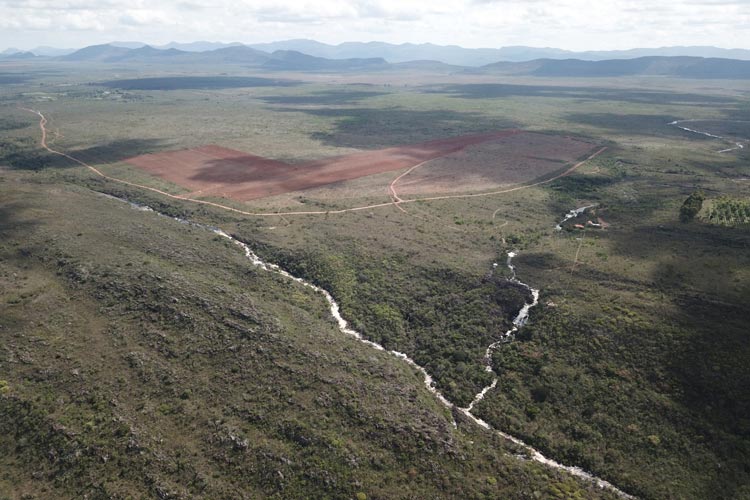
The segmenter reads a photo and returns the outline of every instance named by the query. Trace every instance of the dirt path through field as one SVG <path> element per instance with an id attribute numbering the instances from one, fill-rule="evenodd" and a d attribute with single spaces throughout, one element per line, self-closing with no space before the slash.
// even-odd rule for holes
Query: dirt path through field
<path id="1" fill-rule="evenodd" d="M 395 189 L 395 185 L 398 181 L 398 180 L 407 175 L 415 169 L 432 160 L 428 160 L 412 167 L 395 178 L 389 185 L 388 189 L 393 202 L 394 206 L 404 213 L 408 213 L 405 209 L 400 206 L 400 204 L 403 200 L 400 198 Z M 426 220 L 422 217 L 418 217 L 421 219 Z"/>
<path id="2" fill-rule="evenodd" d="M 386 202 L 336 210 L 269 212 L 252 212 L 205 200 L 192 199 L 182 195 L 175 195 L 159 189 L 110 176 L 105 174 L 95 167 L 66 153 L 51 148 L 47 143 L 47 119 L 40 111 L 23 107 L 19 108 L 38 116 L 40 120 L 39 125 L 41 132 L 40 146 L 50 153 L 64 157 L 75 163 L 85 167 L 101 178 L 126 185 L 150 191 L 172 199 L 210 206 L 243 215 L 262 217 L 272 217 L 302 215 L 320 215 L 341 214 L 391 206 L 422 201 L 427 201 L 481 197 L 507 193 L 546 184 L 570 174 L 582 165 L 600 154 L 608 148 L 603 147 L 563 172 L 551 178 L 533 183 L 521 185 L 511 188 L 489 192 L 404 199 L 393 200 Z"/>

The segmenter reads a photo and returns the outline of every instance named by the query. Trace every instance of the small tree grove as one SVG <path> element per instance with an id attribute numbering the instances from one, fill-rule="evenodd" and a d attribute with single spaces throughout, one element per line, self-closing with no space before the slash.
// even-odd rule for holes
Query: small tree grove
<path id="1" fill-rule="evenodd" d="M 692 193 L 684 202 L 680 209 L 680 221 L 686 223 L 692 221 L 697 215 L 700 212 L 705 196 L 703 192 L 699 190 Z"/>

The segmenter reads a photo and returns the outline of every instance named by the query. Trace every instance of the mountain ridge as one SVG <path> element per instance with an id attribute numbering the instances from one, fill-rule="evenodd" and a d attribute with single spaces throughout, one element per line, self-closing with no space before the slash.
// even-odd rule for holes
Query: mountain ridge
<path id="1" fill-rule="evenodd" d="M 585 60 L 625 59 L 650 56 L 681 56 L 720 57 L 732 59 L 750 60 L 750 49 L 728 49 L 706 46 L 679 46 L 652 48 L 636 48 L 624 50 L 598 51 L 576 51 L 547 47 L 509 46 L 498 48 L 466 48 L 455 45 L 439 45 L 430 43 L 416 44 L 411 43 L 393 44 L 382 42 L 346 42 L 334 45 L 306 39 L 294 39 L 268 43 L 248 44 L 254 48 L 265 51 L 282 50 L 295 50 L 315 56 L 333 58 L 368 57 L 382 57 L 391 63 L 404 62 L 415 60 L 435 60 L 448 64 L 478 67 L 498 61 L 523 62 L 542 58 L 557 59 L 575 58 Z"/>
<path id="2" fill-rule="evenodd" d="M 724 58 L 685 56 L 648 56 L 626 59 L 614 59 L 591 61 L 574 58 L 540 58 L 519 62 L 501 60 L 478 67 L 467 65 L 452 65 L 436 59 L 416 59 L 393 63 L 382 57 L 323 57 L 292 49 L 279 49 L 270 53 L 244 45 L 234 45 L 201 52 L 180 50 L 175 48 L 162 49 L 147 45 L 136 48 L 130 48 L 109 44 L 102 44 L 82 48 L 70 54 L 51 58 L 36 57 L 31 52 L 20 52 L 0 57 L 3 60 L 47 60 L 67 62 L 121 63 L 212 65 L 239 64 L 260 69 L 280 71 L 308 71 L 312 72 L 343 71 L 423 70 L 451 74 L 457 73 L 514 76 L 571 77 L 663 76 L 685 78 L 750 79 L 750 61 Z"/>
<path id="3" fill-rule="evenodd" d="M 686 78 L 702 78 L 741 79 L 750 78 L 750 61 L 746 61 L 720 58 L 707 58 L 683 56 L 647 56 L 630 59 L 616 59 L 597 61 L 588 61 L 577 59 L 556 60 L 552 59 L 542 59 L 520 63 L 498 62 L 468 71 L 475 73 L 494 74 L 521 74 L 546 77 L 607 77 L 630 76 L 672 76 Z"/>
<path id="4" fill-rule="evenodd" d="M 500 61 L 523 62 L 539 59 L 578 59 L 590 61 L 617 59 L 630 59 L 649 56 L 678 57 L 682 56 L 750 60 L 750 49 L 724 48 L 709 46 L 672 46 L 648 48 L 636 48 L 621 50 L 601 50 L 575 51 L 549 47 L 532 47 L 519 45 L 496 48 L 467 48 L 456 45 L 441 45 L 430 43 L 410 43 L 394 44 L 376 41 L 366 42 L 345 42 L 334 45 L 307 39 L 291 39 L 264 43 L 254 43 L 197 41 L 183 43 L 175 42 L 159 45 L 133 41 L 114 41 L 107 44 L 97 44 L 132 49 L 142 48 L 147 45 L 159 50 L 174 49 L 186 52 L 200 53 L 227 48 L 244 46 L 270 54 L 279 50 L 297 51 L 311 56 L 332 59 L 357 59 L 382 58 L 391 63 L 432 60 L 446 64 L 479 67 Z M 68 55 L 77 50 L 41 46 L 28 50 L 38 56 L 53 57 Z M 22 50 L 10 47 L 1 54 L 8 55 Z"/>

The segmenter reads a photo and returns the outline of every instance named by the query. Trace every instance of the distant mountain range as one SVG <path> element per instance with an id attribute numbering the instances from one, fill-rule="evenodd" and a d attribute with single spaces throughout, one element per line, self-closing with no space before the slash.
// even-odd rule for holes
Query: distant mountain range
<path id="1" fill-rule="evenodd" d="M 179 64 L 205 64 L 209 65 L 240 64 L 271 70 L 286 71 L 345 71 L 361 69 L 384 69 L 390 66 L 383 58 L 361 58 L 331 59 L 312 56 L 295 51 L 279 50 L 269 54 L 243 45 L 232 45 L 222 48 L 200 52 L 190 52 L 174 48 L 160 49 L 149 46 L 134 48 L 106 44 L 87 47 L 66 55 L 53 59 L 58 61 L 116 63 Z"/>
<path id="2" fill-rule="evenodd" d="M 551 48 L 538 48 L 522 46 L 512 46 L 500 48 L 465 48 L 453 45 L 443 46 L 428 43 L 422 44 L 392 44 L 381 42 L 348 42 L 337 45 L 330 45 L 311 40 L 299 39 L 268 43 L 248 45 L 259 50 L 270 52 L 277 50 L 294 50 L 315 56 L 331 58 L 370 57 L 381 57 L 392 63 L 420 60 L 435 60 L 448 64 L 464 66 L 481 66 L 499 61 L 521 62 L 539 59 L 575 59 L 588 60 L 629 59 L 650 56 L 677 56 L 710 57 L 733 59 L 750 60 L 750 50 L 696 46 L 690 47 L 640 48 L 627 50 L 611 51 L 593 51 L 577 52 Z"/>
<path id="3" fill-rule="evenodd" d="M 0 55 L 0 60 L 16 60 L 33 59 L 39 57 L 31 52 L 25 51 L 19 51 L 11 53 L 7 54 Z"/>
<path id="4" fill-rule="evenodd" d="M 228 43 L 201 41 L 184 43 L 171 42 L 162 46 L 156 45 L 152 47 L 159 49 L 168 49 L 172 48 L 189 52 L 200 52 L 234 46 L 239 46 L 244 45 L 238 42 Z M 80 49 L 72 48 L 58 48 L 47 46 L 38 46 L 27 51 L 39 56 L 46 57 L 56 57 L 71 54 Z M 115 41 L 108 44 L 113 46 L 134 49 L 141 48 L 148 45 L 142 42 L 130 41 Z M 0 53 L 0 57 L 26 51 L 15 48 L 8 48 Z"/>
<path id="5" fill-rule="evenodd" d="M 270 54 L 277 51 L 294 51 L 316 57 L 331 59 L 360 59 L 381 58 L 391 63 L 407 62 L 419 60 L 430 60 L 452 65 L 477 67 L 501 61 L 512 62 L 522 62 L 540 59 L 577 59 L 587 61 L 596 61 L 618 59 L 630 59 L 655 56 L 666 57 L 696 57 L 750 60 L 750 49 L 728 49 L 706 46 L 686 46 L 605 51 L 589 51 L 577 52 L 551 48 L 540 48 L 521 46 L 512 46 L 500 48 L 468 48 L 452 45 L 444 46 L 427 43 L 423 44 L 393 44 L 382 42 L 349 42 L 333 45 L 305 39 L 246 45 L 252 48 Z M 203 41 L 186 43 L 171 42 L 154 48 L 163 50 L 174 49 L 185 52 L 204 52 L 244 45 L 238 42 L 228 43 Z M 55 57 L 75 53 L 76 49 L 61 49 L 50 47 L 38 47 L 28 51 L 38 56 Z M 131 49 L 143 48 L 146 44 L 135 41 L 118 41 L 107 44 L 116 47 Z M 21 51 L 17 49 L 8 49 L 0 55 L 9 55 Z"/>
<path id="6" fill-rule="evenodd" d="M 74 52 L 78 49 L 64 48 L 57 48 L 46 46 L 38 46 L 25 52 L 30 52 L 37 56 L 44 57 L 54 57 L 69 54 Z M 23 52 L 18 49 L 8 49 L 2 54 L 11 54 L 19 52 Z"/>
<path id="7" fill-rule="evenodd" d="M 651 56 L 629 59 L 619 59 L 596 61 L 587 61 L 576 59 L 555 60 L 543 59 L 519 63 L 509 62 L 499 62 L 468 70 L 473 73 L 513 75 L 523 75 L 547 77 L 609 77 L 632 76 L 666 76 L 683 78 L 746 79 L 750 78 L 750 61 L 734 60 L 730 59 L 674 56 L 670 57 Z"/>
<path id="8" fill-rule="evenodd" d="M 201 52 L 236 46 L 241 46 L 244 44 L 237 42 L 229 43 L 202 41 L 198 41 L 194 42 L 184 43 L 173 42 L 163 45 L 150 45 L 153 47 L 159 49 L 175 49 L 188 52 Z M 142 42 L 114 41 L 116 42 L 110 42 L 109 45 L 128 48 L 140 48 L 148 45 Z"/>
<path id="9" fill-rule="evenodd" d="M 626 59 L 586 60 L 575 58 L 539 58 L 521 61 L 499 60 L 480 66 L 450 64 L 436 59 L 415 58 L 426 45 L 413 45 L 415 59 L 393 63 L 386 57 L 373 55 L 383 53 L 385 44 L 358 44 L 371 46 L 369 52 L 345 48 L 356 44 L 343 44 L 336 46 L 337 52 L 329 56 L 320 56 L 289 48 L 273 49 L 277 46 L 287 47 L 284 43 L 259 45 L 255 48 L 240 44 L 217 44 L 209 42 L 196 42 L 188 45 L 191 50 L 181 50 L 176 43 L 157 48 L 135 42 L 119 42 L 86 47 L 68 54 L 51 57 L 39 57 L 30 52 L 7 52 L 0 56 L 0 60 L 46 60 L 66 62 L 214 65 L 238 64 L 267 70 L 286 71 L 392 71 L 417 70 L 460 73 L 565 77 L 665 76 L 687 78 L 750 79 L 750 60 L 709 57 L 683 56 L 645 56 Z M 315 47 L 335 47 L 308 41 L 290 41 L 289 45 L 314 51 Z M 528 58 L 538 51 L 555 50 L 518 47 L 516 54 L 525 49 Z M 653 49 L 634 49 L 630 54 Z M 457 50 L 484 50 L 453 47 Z M 342 57 L 359 53 L 362 57 Z M 197 50 L 209 46 L 208 50 Z M 302 47 L 296 42 L 304 42 Z"/>

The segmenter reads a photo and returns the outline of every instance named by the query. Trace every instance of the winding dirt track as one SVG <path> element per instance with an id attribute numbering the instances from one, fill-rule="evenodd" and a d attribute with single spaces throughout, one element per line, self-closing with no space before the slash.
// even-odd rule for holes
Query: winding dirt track
<path id="1" fill-rule="evenodd" d="M 189 198 L 185 195 L 176 195 L 151 187 L 110 176 L 105 174 L 95 167 L 66 153 L 51 148 L 47 143 L 47 119 L 40 111 L 23 107 L 19 108 L 39 116 L 40 120 L 39 125 L 41 132 L 40 147 L 53 154 L 59 155 L 87 168 L 99 177 L 115 182 L 157 193 L 172 199 L 211 206 L 243 215 L 263 217 L 279 217 L 297 215 L 320 215 L 339 214 L 391 206 L 401 209 L 400 205 L 414 202 L 482 197 L 508 193 L 549 183 L 562 177 L 569 175 L 582 165 L 600 154 L 608 148 L 601 148 L 583 160 L 575 164 L 563 172 L 551 178 L 533 183 L 495 191 L 478 193 L 402 199 L 395 192 L 394 185 L 398 180 L 419 166 L 423 165 L 426 161 L 414 166 L 394 179 L 389 187 L 393 200 L 386 202 L 336 210 L 304 211 L 272 212 L 251 212 L 209 201 Z"/>

